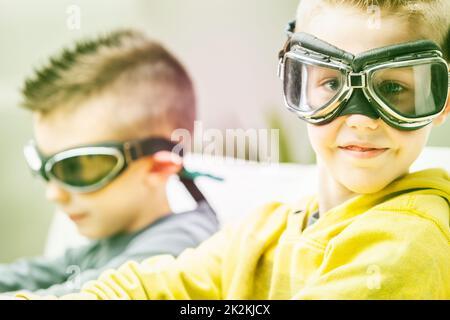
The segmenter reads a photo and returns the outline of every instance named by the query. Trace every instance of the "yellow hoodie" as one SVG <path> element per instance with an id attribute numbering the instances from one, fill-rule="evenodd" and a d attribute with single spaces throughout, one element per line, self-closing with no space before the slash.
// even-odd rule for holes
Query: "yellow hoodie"
<path id="1" fill-rule="evenodd" d="M 246 218 L 236 227 L 230 226 L 221 231 L 195 249 L 187 249 L 176 259 L 170 256 L 152 257 L 141 263 L 128 262 L 116 271 L 112 270 L 105 272 L 99 279 L 85 284 L 81 293 L 63 297 L 72 299 L 292 299 L 450 299 L 450 239 L 449 222 L 450 178 L 443 169 L 429 169 L 407 175 L 394 181 L 383 190 L 377 193 L 357 196 L 328 211 L 314 224 L 306 227 L 307 218 L 318 208 L 317 199 L 311 198 L 304 208 L 278 203 L 267 204 Z M 31 294 L 18 294 L 26 298 L 37 298 Z"/>

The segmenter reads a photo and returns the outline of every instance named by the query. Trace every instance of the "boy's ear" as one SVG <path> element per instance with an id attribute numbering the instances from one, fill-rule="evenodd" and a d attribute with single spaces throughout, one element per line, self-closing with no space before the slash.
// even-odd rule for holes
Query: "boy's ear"
<path id="1" fill-rule="evenodd" d="M 182 160 L 180 156 L 172 152 L 168 151 L 160 151 L 156 153 L 151 157 L 151 164 L 148 170 L 150 173 L 165 177 L 178 173 L 182 168 Z"/>
<path id="2" fill-rule="evenodd" d="M 449 89 L 448 98 L 446 104 L 446 106 L 444 110 L 438 117 L 433 120 L 433 124 L 436 126 L 442 125 L 450 112 L 450 91 Z"/>

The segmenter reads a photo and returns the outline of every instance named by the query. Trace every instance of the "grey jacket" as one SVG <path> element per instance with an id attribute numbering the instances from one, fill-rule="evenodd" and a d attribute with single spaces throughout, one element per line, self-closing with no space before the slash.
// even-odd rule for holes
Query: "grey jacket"
<path id="1" fill-rule="evenodd" d="M 205 201 L 200 201 L 196 210 L 165 216 L 143 229 L 133 234 L 119 234 L 107 239 L 95 241 L 85 246 L 67 250 L 64 255 L 54 259 L 42 258 L 23 259 L 10 264 L 0 264 L 0 292 L 11 292 L 21 290 L 31 291 L 41 295 L 54 295 L 58 296 L 74 292 L 78 292 L 86 281 L 97 279 L 102 272 L 108 269 L 117 268 L 127 261 L 134 260 L 139 262 L 151 256 L 162 254 L 179 255 L 184 249 L 195 247 L 208 238 L 218 230 L 219 224 L 217 217 Z"/>

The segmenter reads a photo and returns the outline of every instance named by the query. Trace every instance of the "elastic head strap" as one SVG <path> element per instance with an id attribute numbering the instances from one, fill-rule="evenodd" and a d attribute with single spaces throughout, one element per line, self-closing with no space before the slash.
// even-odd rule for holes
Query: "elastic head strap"
<path id="1" fill-rule="evenodd" d="M 126 142 L 123 149 L 128 150 L 130 158 L 134 160 L 147 155 L 151 155 L 159 151 L 168 151 L 176 153 L 182 157 L 183 157 L 183 148 L 178 148 L 179 145 L 165 138 L 152 138 L 148 139 L 145 139 Z M 215 215 L 215 212 L 206 198 L 193 181 L 198 177 L 207 177 L 222 181 L 223 179 L 208 174 L 197 172 L 190 172 L 183 167 L 178 174 L 180 180 L 197 204 L 204 202 Z"/>
<path id="2" fill-rule="evenodd" d="M 209 174 L 197 172 L 189 171 L 183 167 L 178 174 L 180 180 L 194 199 L 198 203 L 203 202 L 209 207 L 210 211 L 216 214 L 215 210 L 211 206 L 203 194 L 194 182 L 195 179 L 199 177 L 206 177 L 223 182 L 223 178 L 217 177 Z"/>
<path id="3" fill-rule="evenodd" d="M 126 155 L 127 161 L 130 161 L 138 159 L 144 156 L 152 155 L 160 151 L 168 151 L 173 152 L 177 145 L 173 142 L 165 138 L 157 137 L 156 138 L 152 138 L 130 141 L 125 142 L 123 146 Z M 178 155 L 182 156 L 182 148 L 180 154 Z"/>

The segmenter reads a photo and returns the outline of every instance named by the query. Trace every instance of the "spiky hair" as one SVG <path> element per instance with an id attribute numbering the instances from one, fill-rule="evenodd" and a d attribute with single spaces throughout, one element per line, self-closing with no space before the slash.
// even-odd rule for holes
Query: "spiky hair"
<path id="1" fill-rule="evenodd" d="M 136 87 L 143 83 L 148 84 L 147 90 L 164 90 L 164 94 L 156 95 L 164 97 L 158 107 L 158 101 L 153 101 L 151 106 L 143 104 L 143 108 L 159 108 L 159 110 L 143 110 L 150 116 L 158 116 L 171 122 L 170 126 L 192 129 L 195 116 L 195 97 L 191 79 L 179 61 L 160 44 L 147 38 L 143 33 L 133 30 L 119 30 L 90 39 L 86 39 L 76 42 L 72 48 L 66 48 L 56 55 L 49 59 L 47 64 L 35 70 L 34 74 L 26 80 L 22 89 L 23 102 L 22 106 L 35 112 L 46 114 L 56 109 L 69 107 L 75 108 L 80 102 L 99 93 L 103 93 L 114 86 L 113 92 L 117 88 Z"/>

